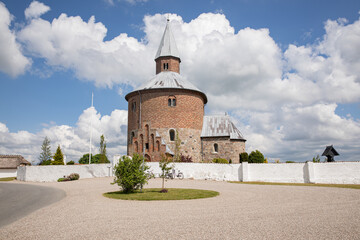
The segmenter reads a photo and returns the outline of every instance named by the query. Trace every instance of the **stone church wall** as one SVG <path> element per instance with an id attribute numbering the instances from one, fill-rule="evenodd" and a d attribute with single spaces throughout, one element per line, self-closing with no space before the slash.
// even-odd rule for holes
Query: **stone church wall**
<path id="1" fill-rule="evenodd" d="M 229 162 L 231 158 L 231 163 L 239 163 L 240 159 L 239 155 L 243 152 L 245 152 L 245 143 L 244 141 L 234 140 L 230 140 L 229 137 L 207 137 L 201 139 L 202 143 L 203 155 L 204 162 L 211 162 L 215 158 L 223 158 L 228 160 Z M 218 144 L 218 150 L 216 153 L 215 151 L 214 144 Z"/>

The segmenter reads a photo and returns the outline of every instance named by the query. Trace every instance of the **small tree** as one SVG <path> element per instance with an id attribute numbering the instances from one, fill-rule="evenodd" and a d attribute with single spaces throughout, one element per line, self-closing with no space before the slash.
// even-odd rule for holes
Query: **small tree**
<path id="1" fill-rule="evenodd" d="M 78 162 L 80 163 L 78 164 L 88 164 L 89 162 L 89 154 L 87 154 L 89 153 L 85 154 L 80 158 Z M 93 154 L 92 156 L 91 154 L 91 163 L 95 163 L 92 161 L 94 161 L 93 157 L 94 158 Z"/>
<path id="2" fill-rule="evenodd" d="M 105 135 L 101 135 L 100 140 L 100 147 L 99 151 L 100 149 L 99 163 L 107 163 L 109 162 L 106 155 L 106 142 L 104 136 Z"/>
<path id="3" fill-rule="evenodd" d="M 264 163 L 265 160 L 263 155 L 260 151 L 256 150 L 257 151 L 252 151 L 249 156 L 249 163 Z"/>
<path id="4" fill-rule="evenodd" d="M 117 183 L 122 189 L 123 193 L 130 193 L 140 188 L 140 186 L 147 184 L 149 176 L 146 172 L 149 168 L 144 161 L 143 157 L 135 153 L 131 159 L 129 156 L 124 156 L 120 159 L 118 164 L 114 168 L 114 174 L 115 176 L 114 183 Z"/>
<path id="5" fill-rule="evenodd" d="M 248 159 L 249 157 L 247 152 L 244 152 L 240 154 L 240 163 L 244 162 L 248 162 Z"/>
<path id="6" fill-rule="evenodd" d="M 314 156 L 312 160 L 314 162 L 320 162 L 320 158 L 318 154 L 315 158 Z"/>
<path id="7" fill-rule="evenodd" d="M 162 189 L 164 189 L 165 185 L 164 187 L 165 178 L 169 173 L 169 171 L 173 168 L 172 166 L 168 166 L 170 163 L 169 159 L 165 156 L 163 154 L 161 161 L 159 162 L 159 166 L 161 170 L 161 174 L 160 176 L 162 179 Z"/>
<path id="8" fill-rule="evenodd" d="M 49 165 L 51 164 L 51 160 L 52 156 L 50 146 L 50 139 L 46 136 L 41 147 L 42 151 L 40 154 L 39 158 L 40 162 L 40 165 Z"/>
<path id="9" fill-rule="evenodd" d="M 52 165 L 64 165 L 64 159 L 63 154 L 61 150 L 60 145 L 58 145 L 58 147 L 54 156 L 54 162 L 53 160 Z"/>

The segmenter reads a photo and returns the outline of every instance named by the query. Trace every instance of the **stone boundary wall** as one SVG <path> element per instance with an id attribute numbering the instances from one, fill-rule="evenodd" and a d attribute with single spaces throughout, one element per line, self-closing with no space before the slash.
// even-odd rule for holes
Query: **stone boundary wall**
<path id="1" fill-rule="evenodd" d="M 184 177 L 190 179 L 225 181 L 241 181 L 246 182 L 250 181 L 296 183 L 322 183 L 345 184 L 360 184 L 360 162 L 315 163 L 311 162 L 303 163 L 286 163 L 250 164 L 245 162 L 241 164 L 226 164 L 204 163 L 175 163 L 176 172 L 179 170 L 184 173 Z M 112 176 L 113 165 L 119 157 L 114 158 L 113 164 L 70 165 L 46 166 L 18 166 L 17 179 L 22 181 L 41 182 L 46 182 L 57 181 L 57 179 L 72 173 L 79 173 L 80 179 L 85 178 L 105 177 Z M 158 162 L 149 162 L 150 170 L 157 176 L 159 176 L 160 170 Z"/>

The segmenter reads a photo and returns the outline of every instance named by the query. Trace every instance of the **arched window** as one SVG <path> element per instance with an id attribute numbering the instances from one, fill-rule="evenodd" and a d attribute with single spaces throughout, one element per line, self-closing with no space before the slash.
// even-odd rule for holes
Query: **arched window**
<path id="1" fill-rule="evenodd" d="M 170 141 L 174 141 L 175 139 L 175 131 L 176 130 L 173 129 L 169 130 L 170 140 Z"/>
<path id="2" fill-rule="evenodd" d="M 168 106 L 175 107 L 176 105 L 176 97 L 174 96 L 169 96 L 168 101 Z"/>
<path id="3" fill-rule="evenodd" d="M 214 145 L 214 152 L 216 152 L 217 154 L 218 150 L 218 144 L 216 142 Z"/>
<path id="4" fill-rule="evenodd" d="M 136 110 L 136 102 L 132 102 L 132 111 L 135 112 Z"/>
<path id="5" fill-rule="evenodd" d="M 130 140 L 130 144 L 133 144 L 134 132 L 131 132 Z"/>
<path id="6" fill-rule="evenodd" d="M 157 149 L 157 151 L 160 151 L 160 142 L 158 141 L 156 141 Z"/>
<path id="7" fill-rule="evenodd" d="M 144 138 L 142 134 L 140 136 L 140 147 L 139 152 L 143 152 L 144 142 Z"/>
<path id="8" fill-rule="evenodd" d="M 152 151 L 154 152 L 155 145 L 154 138 L 154 134 L 151 134 L 151 141 Z"/>
<path id="9" fill-rule="evenodd" d="M 134 150 L 134 152 L 138 152 L 138 143 L 139 142 L 135 141 Z"/>

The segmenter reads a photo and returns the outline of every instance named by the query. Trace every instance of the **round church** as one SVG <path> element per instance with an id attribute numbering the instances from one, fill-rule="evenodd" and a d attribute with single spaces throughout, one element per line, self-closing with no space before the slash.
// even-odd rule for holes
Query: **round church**
<path id="1" fill-rule="evenodd" d="M 241 133 L 231 121 L 229 116 L 225 115 L 217 116 L 204 116 L 204 109 L 208 96 L 179 74 L 181 59 L 168 21 L 155 58 L 156 66 L 156 75 L 138 88 L 127 94 L 125 98 L 128 102 L 128 132 L 127 155 L 138 153 L 145 156 L 146 161 L 160 161 L 163 155 L 191 157 L 193 162 L 210 162 L 215 158 L 224 158 L 234 163 L 239 162 L 239 154 L 245 151 L 245 140 Z"/>

